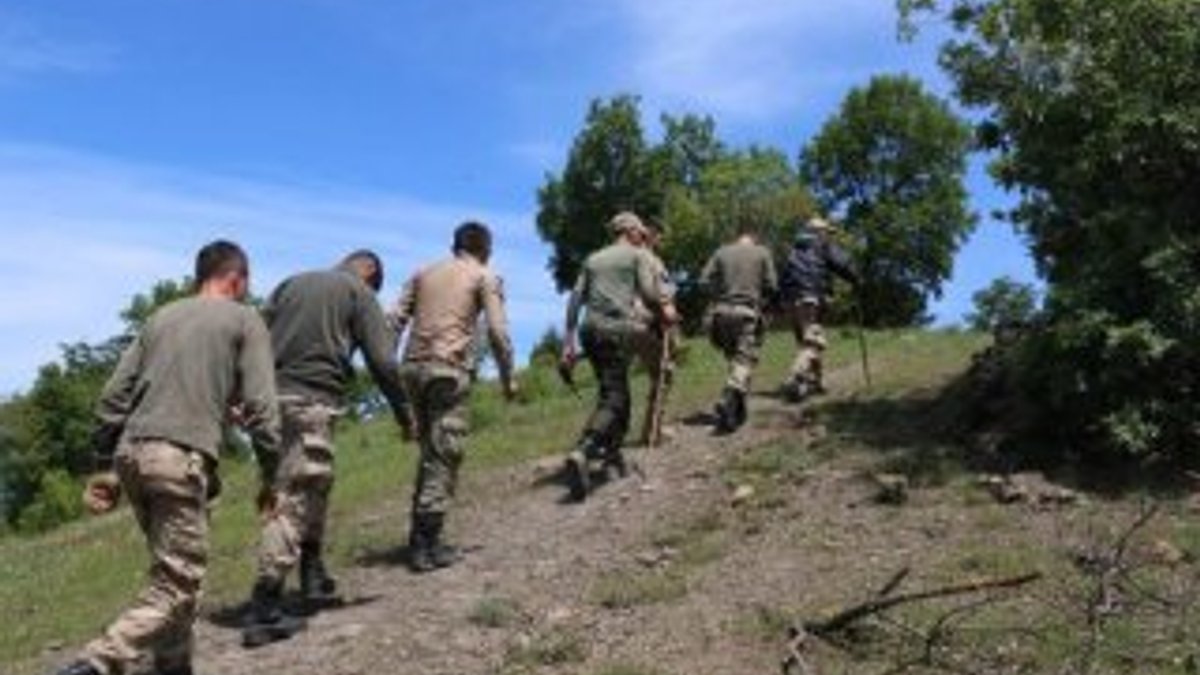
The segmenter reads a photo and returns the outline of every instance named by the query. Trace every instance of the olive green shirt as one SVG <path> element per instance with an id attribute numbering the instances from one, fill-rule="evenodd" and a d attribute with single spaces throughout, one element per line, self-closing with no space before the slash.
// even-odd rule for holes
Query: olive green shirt
<path id="1" fill-rule="evenodd" d="M 644 322 L 645 311 L 656 313 L 670 300 L 662 282 L 660 267 L 648 251 L 623 241 L 619 241 L 591 255 L 585 263 L 572 294 L 567 319 L 568 330 L 573 332 L 578 325 L 578 315 L 585 308 L 584 326 L 606 330 L 634 330 Z"/>
<path id="2" fill-rule="evenodd" d="M 708 261 L 701 275 L 701 283 L 709 292 L 715 303 L 748 308 L 760 311 L 768 297 L 776 292 L 778 287 L 778 277 L 770 251 L 759 244 L 740 241 L 722 246 Z"/>
<path id="3" fill-rule="evenodd" d="M 356 351 L 361 352 L 368 370 L 398 419 L 407 420 L 407 405 L 395 355 L 395 338 L 374 292 L 350 270 L 339 268 L 301 273 L 285 280 L 274 290 L 263 313 L 270 331 L 278 387 L 280 395 L 301 396 L 334 406 L 341 405 L 354 374 L 352 359 Z"/>
<path id="4" fill-rule="evenodd" d="M 251 437 L 265 475 L 272 476 L 279 459 L 280 425 L 269 336 L 261 317 L 254 310 L 242 304 L 228 300 L 193 297 L 171 303 L 156 312 L 124 354 L 103 391 L 97 410 L 99 422 L 97 455 L 110 458 L 121 435 L 128 440 L 161 440 L 204 453 L 216 463 L 230 405 L 240 405 L 242 422 Z"/>

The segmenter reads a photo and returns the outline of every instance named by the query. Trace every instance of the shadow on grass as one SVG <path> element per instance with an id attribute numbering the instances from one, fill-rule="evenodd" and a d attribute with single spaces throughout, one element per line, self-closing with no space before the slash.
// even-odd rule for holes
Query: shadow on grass
<path id="1" fill-rule="evenodd" d="M 881 471 L 906 475 L 915 485 L 936 486 L 965 473 L 1011 474 L 1029 471 L 1041 472 L 1049 482 L 1108 498 L 1119 498 L 1131 493 L 1144 492 L 1165 498 L 1175 498 L 1187 493 L 1186 479 L 1177 467 L 1134 461 L 1099 460 L 1094 457 L 1069 456 L 1035 445 L 1021 446 L 1007 441 L 985 450 L 976 440 L 981 438 L 979 415 L 971 404 L 969 386 L 964 376 L 940 388 L 913 391 L 900 396 L 831 401 L 817 406 L 814 412 L 833 434 L 877 453 L 881 456 Z"/>

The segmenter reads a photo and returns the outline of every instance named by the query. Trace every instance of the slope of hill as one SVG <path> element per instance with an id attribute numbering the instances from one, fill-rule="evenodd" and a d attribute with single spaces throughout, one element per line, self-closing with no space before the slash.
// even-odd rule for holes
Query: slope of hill
<path id="1" fill-rule="evenodd" d="M 204 673 L 576 673 L 583 675 L 777 672 L 790 625 L 866 599 L 906 568 L 902 591 L 1035 572 L 1045 575 L 1033 590 L 906 605 L 826 641 L 811 641 L 803 658 L 820 672 L 1061 672 L 1129 672 L 1129 658 L 1152 659 L 1155 672 L 1193 672 L 1200 628 L 1174 610 L 1196 600 L 1200 529 L 1181 501 L 1168 503 L 1140 528 L 1138 501 L 1093 499 L 1025 476 L 1024 492 L 1002 505 L 968 468 L 964 451 L 952 440 L 958 388 L 947 389 L 987 340 L 968 334 L 913 331 L 871 335 L 875 387 L 863 389 L 854 342 L 843 335 L 833 349 L 832 395 L 801 409 L 767 395 L 785 372 L 791 345 L 782 335 L 769 341 L 750 426 L 736 437 L 715 438 L 691 416 L 704 410 L 721 385 L 723 365 L 705 345 L 692 343 L 672 405 L 677 436 L 661 450 L 634 450 L 634 476 L 606 485 L 585 505 L 562 505 L 554 474 L 591 401 L 574 399 L 543 371 L 529 374 L 527 404 L 505 408 L 486 387 L 472 409 L 475 426 L 452 534 L 470 550 L 463 565 L 418 578 L 399 565 L 414 452 L 385 424 L 348 425 L 339 439 L 339 477 L 334 508 L 335 568 L 346 588 L 347 606 L 317 616 L 296 640 L 253 652 L 242 651 L 229 620 L 249 585 L 255 536 L 248 467 L 226 466 L 229 488 L 216 513 L 214 559 L 197 664 Z M 69 649 L 102 626 L 138 586 L 144 558 L 127 512 L 37 538 L 0 542 L 0 661 L 17 673 L 36 672 L 68 656 Z M 1130 578 L 1129 584 L 1087 571 L 1111 569 Z M 1111 608 L 1091 601 L 1094 593 L 1112 594 Z M 1124 538 L 1116 567 L 1102 564 Z M 1133 596 L 1136 587 L 1158 603 Z"/>

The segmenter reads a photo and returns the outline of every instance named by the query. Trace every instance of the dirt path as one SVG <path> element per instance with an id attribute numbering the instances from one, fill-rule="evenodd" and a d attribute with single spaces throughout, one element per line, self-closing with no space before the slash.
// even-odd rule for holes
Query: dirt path
<path id="1" fill-rule="evenodd" d="M 646 544 L 661 530 L 730 498 L 719 471 L 732 455 L 793 430 L 799 414 L 771 398 L 754 398 L 755 422 L 734 437 L 714 438 L 707 426 L 678 424 L 675 438 L 661 450 L 630 450 L 636 469 L 628 478 L 604 485 L 583 505 L 560 504 L 563 488 L 549 478 L 557 459 L 471 476 L 460 492 L 465 495 L 454 517 L 453 537 L 470 551 L 463 564 L 425 577 L 410 575 L 394 553 L 380 552 L 353 568 L 337 570 L 350 604 L 311 619 L 308 630 L 293 640 L 251 652 L 240 649 L 237 631 L 205 622 L 200 629 L 199 672 L 229 675 L 248 673 L 400 673 L 453 675 L 510 672 L 547 665 L 559 666 L 554 672 L 591 672 L 602 663 L 640 663 L 662 668 L 704 647 L 705 624 L 720 618 L 696 616 L 680 623 L 658 616 L 673 610 L 666 605 L 633 609 L 606 609 L 593 597 L 596 580 L 617 570 L 647 566 Z M 500 603 L 513 616 L 472 621 L 470 617 Z M 395 523 L 399 539 L 406 513 L 379 514 Z M 746 672 L 711 665 L 700 672 Z"/>

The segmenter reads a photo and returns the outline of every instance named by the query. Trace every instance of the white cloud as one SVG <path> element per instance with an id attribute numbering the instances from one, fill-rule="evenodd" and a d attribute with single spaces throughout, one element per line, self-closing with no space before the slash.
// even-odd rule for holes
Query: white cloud
<path id="1" fill-rule="evenodd" d="M 93 43 L 72 42 L 48 35 L 32 23 L 9 13 L 0 13 L 0 77 L 53 71 L 64 72 L 88 72 L 106 69 L 112 66 L 116 53 L 112 47 Z"/>
<path id="2" fill-rule="evenodd" d="M 623 0 L 622 6 L 631 32 L 629 85 L 663 108 L 683 107 L 741 119 L 759 120 L 838 99 L 847 88 L 864 80 L 876 71 L 900 69 L 913 58 L 904 59 L 902 49 L 896 43 L 895 12 L 892 0 Z"/>
<path id="3" fill-rule="evenodd" d="M 506 277 L 517 340 L 523 351 L 559 313 L 559 304 L 543 266 L 547 253 L 534 233 L 531 216 L 469 206 L 431 203 L 403 195 L 370 192 L 343 186 L 287 184 L 167 169 L 42 147 L 0 144 L 0 291 L 0 393 L 27 385 L 38 365 L 56 356 L 56 344 L 79 339 L 100 340 L 119 329 L 117 314 L 130 297 L 158 280 L 187 274 L 195 249 L 212 238 L 229 237 L 242 243 L 251 254 L 256 291 L 263 293 L 289 273 L 330 264 L 347 251 L 366 245 L 383 255 L 388 269 L 387 289 L 380 299 L 389 302 L 415 266 L 446 254 L 453 226 L 469 217 L 490 222 L 497 234 L 496 268 Z"/>

